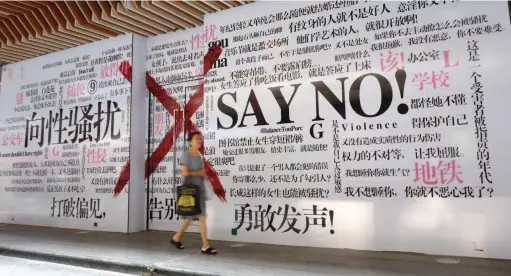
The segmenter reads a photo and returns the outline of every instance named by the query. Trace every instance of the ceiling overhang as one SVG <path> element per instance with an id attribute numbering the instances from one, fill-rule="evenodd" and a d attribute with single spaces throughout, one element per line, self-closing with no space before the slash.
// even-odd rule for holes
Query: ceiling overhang
<path id="1" fill-rule="evenodd" d="M 0 1 L 0 64 L 7 64 L 70 48 L 103 39 L 123 34 L 132 33 L 144 36 L 152 36 L 203 25 L 204 15 L 254 2 L 250 1 Z"/>

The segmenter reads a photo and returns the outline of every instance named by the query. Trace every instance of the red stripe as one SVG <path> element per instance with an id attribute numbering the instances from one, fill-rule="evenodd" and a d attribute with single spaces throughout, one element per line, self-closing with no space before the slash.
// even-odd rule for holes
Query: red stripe
<path id="1" fill-rule="evenodd" d="M 150 157 L 146 162 L 145 178 L 152 174 L 159 164 L 174 145 L 174 136 L 180 134 L 183 130 L 182 128 L 183 112 L 176 112 L 175 123 L 169 130 L 162 141 Z M 171 116 L 174 116 L 174 111 L 180 107 L 176 100 L 167 94 L 166 90 L 161 86 L 147 73 L 146 76 L 146 85 L 148 89 L 165 108 Z M 186 105 L 187 115 L 185 119 L 187 124 L 194 131 L 200 132 L 196 125 L 191 122 L 190 119 L 203 103 L 204 97 L 204 85 L 202 82 L 200 87 L 191 97 Z M 215 192 L 221 201 L 226 201 L 225 192 L 217 173 L 207 160 L 204 158 L 205 170 Z M 128 160 L 120 175 L 114 190 L 114 198 L 124 189 L 130 178 L 130 164 Z M 213 62 L 218 59 L 222 52 L 221 47 L 215 47 L 210 49 L 204 58 L 204 75 L 208 72 Z M 127 61 L 121 64 L 120 69 L 121 73 L 131 82 L 131 67 Z M 204 149 L 202 146 L 199 152 L 204 156 Z"/>

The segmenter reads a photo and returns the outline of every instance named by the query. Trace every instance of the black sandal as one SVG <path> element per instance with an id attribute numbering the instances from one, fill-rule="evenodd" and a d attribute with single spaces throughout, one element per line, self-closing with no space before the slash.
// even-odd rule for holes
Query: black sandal
<path id="1" fill-rule="evenodd" d="M 184 247 L 180 241 L 176 241 L 172 238 L 171 237 L 170 243 L 175 246 L 176 246 L 177 249 L 184 249 Z"/>
<path id="2" fill-rule="evenodd" d="M 202 250 L 201 248 L 201 253 L 204 254 L 213 255 L 217 254 L 217 251 L 213 252 L 214 250 L 216 250 L 211 247 L 207 248 L 206 250 Z"/>

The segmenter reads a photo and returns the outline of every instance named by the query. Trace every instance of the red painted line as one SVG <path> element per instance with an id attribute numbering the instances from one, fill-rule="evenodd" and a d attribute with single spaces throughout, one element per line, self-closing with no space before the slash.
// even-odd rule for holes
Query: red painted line
<path id="1" fill-rule="evenodd" d="M 179 134 L 183 131 L 182 122 L 184 116 L 183 112 L 176 112 L 175 122 L 156 149 L 146 162 L 145 178 L 151 175 L 165 156 L 172 148 L 174 144 L 174 136 Z M 172 116 L 174 116 L 174 110 L 181 109 L 179 103 L 167 93 L 165 89 L 155 81 L 149 73 L 146 73 L 146 85 L 148 89 L 167 111 Z M 200 86 L 191 97 L 185 107 L 187 116 L 184 118 L 187 125 L 195 132 L 202 134 L 198 128 L 191 120 L 191 118 L 203 103 L 204 97 L 204 85 L 202 82 Z M 225 191 L 215 170 L 204 157 L 204 147 L 201 147 L 200 152 L 203 156 L 206 174 L 213 187 L 214 192 L 221 201 L 226 202 Z M 114 197 L 118 196 L 127 184 L 130 178 L 130 163 L 128 161 L 122 170 L 114 190 Z M 210 49 L 204 58 L 204 76 L 210 69 L 212 63 L 220 57 L 222 49 L 217 46 Z M 120 66 L 121 73 L 131 82 L 132 68 L 126 60 Z"/>

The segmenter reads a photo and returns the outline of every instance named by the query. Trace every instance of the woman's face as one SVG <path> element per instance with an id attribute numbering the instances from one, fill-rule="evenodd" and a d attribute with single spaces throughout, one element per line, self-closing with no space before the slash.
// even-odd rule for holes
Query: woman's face
<path id="1" fill-rule="evenodd" d="M 190 146 L 194 148 L 200 148 L 202 144 L 202 140 L 200 135 L 196 134 L 194 134 L 190 142 Z"/>

